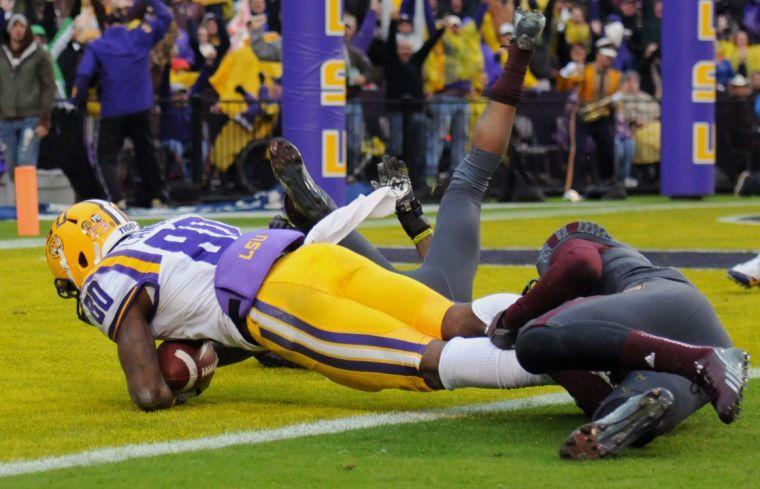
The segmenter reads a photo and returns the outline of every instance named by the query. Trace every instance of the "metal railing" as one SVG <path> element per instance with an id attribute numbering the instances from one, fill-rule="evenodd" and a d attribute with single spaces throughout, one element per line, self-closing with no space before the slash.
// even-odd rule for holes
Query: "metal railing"
<path id="1" fill-rule="evenodd" d="M 170 186 L 193 186 L 198 190 L 191 195 L 205 199 L 227 198 L 270 188 L 275 184 L 266 160 L 266 148 L 270 138 L 279 133 L 279 109 L 276 101 L 252 102 L 210 100 L 197 96 L 176 96 L 171 99 L 158 101 L 154 110 L 153 127 L 164 171 Z M 407 162 L 416 185 L 430 184 L 441 174 L 447 174 L 466 150 L 476 121 L 485 108 L 486 99 L 435 97 L 425 100 L 386 100 L 380 92 L 368 92 L 348 101 L 347 110 L 348 181 L 367 181 L 374 178 L 375 160 L 385 152 L 400 157 Z M 508 161 L 521 167 L 535 184 L 549 191 L 558 191 L 563 187 L 573 148 L 577 158 L 583 158 L 584 178 L 591 182 L 600 180 L 600 143 L 596 135 L 572 128 L 585 125 L 574 113 L 565 95 L 550 92 L 526 94 L 515 121 Z M 744 101 L 719 99 L 716 106 L 718 164 L 729 179 L 760 160 L 757 117 Z M 652 190 L 656 191 L 658 182 L 657 166 L 661 144 L 659 120 L 655 117 L 629 125 L 628 131 L 613 111 L 607 121 L 612 138 L 632 138 L 635 144 L 632 176 L 650 174 Z M 90 158 L 96 154 L 98 120 L 94 117 L 85 124 Z"/>

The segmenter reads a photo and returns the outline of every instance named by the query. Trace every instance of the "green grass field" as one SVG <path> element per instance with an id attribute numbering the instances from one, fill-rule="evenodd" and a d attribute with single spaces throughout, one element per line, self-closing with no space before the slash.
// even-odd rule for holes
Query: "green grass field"
<path id="1" fill-rule="evenodd" d="M 268 487 L 288 485 L 311 487 L 441 486 L 532 487 L 574 486 L 592 483 L 606 487 L 639 487 L 643 484 L 694 487 L 751 487 L 760 485 L 760 416 L 760 379 L 750 382 L 743 416 L 730 428 L 721 424 L 709 406 L 671 433 L 643 449 L 632 449 L 619 459 L 597 463 L 574 463 L 558 460 L 557 449 L 568 432 L 585 420 L 571 404 L 452 416 L 451 407 L 497 402 L 558 391 L 552 387 L 507 391 L 468 390 L 429 394 L 390 392 L 368 394 L 345 389 L 309 372 L 261 368 L 254 360 L 219 370 L 208 392 L 187 404 L 165 412 L 141 413 L 129 400 L 114 345 L 93 328 L 76 321 L 73 302 L 58 300 L 40 248 L 0 249 L 0 291 L 5 306 L 0 308 L 0 435 L 0 472 L 9 463 L 139 443 L 185 440 L 228 433 L 285 428 L 295 424 L 383 413 L 450 413 L 440 419 L 315 436 L 40 472 L 0 479 L 0 487 L 36 487 L 47 485 L 74 487 L 168 487 L 192 484 L 199 487 Z M 582 217 L 602 223 L 618 238 L 648 249 L 757 250 L 760 246 L 760 227 L 720 221 L 729 216 L 760 214 L 760 199 L 713 198 L 702 202 L 673 202 L 658 198 L 640 198 L 621 203 L 604 203 L 576 206 L 558 203 L 484 210 L 483 247 L 538 247 L 559 224 Z M 760 358 L 759 290 L 743 290 L 727 280 L 723 270 L 686 270 L 687 275 L 709 296 L 736 343 Z M 519 290 L 535 274 L 531 267 L 483 266 L 476 279 L 476 295 Z M 403 235 L 391 221 L 369 224 L 364 232 L 376 244 L 405 245 Z M 13 223 L 0 222 L 0 241 L 15 238 Z M 261 225 L 265 220 L 229 220 L 246 228 Z"/>

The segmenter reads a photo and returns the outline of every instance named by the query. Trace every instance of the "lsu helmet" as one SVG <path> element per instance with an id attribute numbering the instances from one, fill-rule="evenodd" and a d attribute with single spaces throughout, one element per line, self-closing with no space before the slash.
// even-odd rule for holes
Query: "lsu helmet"
<path id="1" fill-rule="evenodd" d="M 131 221 L 115 204 L 101 200 L 88 200 L 73 205 L 59 215 L 52 225 L 46 244 L 46 258 L 54 277 L 54 282 L 58 295 L 63 298 L 77 298 L 86 277 L 103 258 L 121 239 L 130 235 L 139 230 L 139 226 L 135 221 Z"/>

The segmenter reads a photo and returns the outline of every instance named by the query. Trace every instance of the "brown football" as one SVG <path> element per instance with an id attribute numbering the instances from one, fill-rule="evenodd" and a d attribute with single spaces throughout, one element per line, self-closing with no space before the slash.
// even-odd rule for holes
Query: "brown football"
<path id="1" fill-rule="evenodd" d="M 168 385 L 173 392 L 203 391 L 207 388 L 211 381 L 218 363 L 217 355 L 210 341 L 187 341 L 169 340 L 162 343 L 157 350 L 160 369 Z"/>

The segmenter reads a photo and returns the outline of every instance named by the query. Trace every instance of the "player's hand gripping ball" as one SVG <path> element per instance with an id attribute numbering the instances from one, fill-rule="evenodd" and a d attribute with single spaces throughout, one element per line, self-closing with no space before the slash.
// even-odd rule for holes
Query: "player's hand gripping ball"
<path id="1" fill-rule="evenodd" d="M 179 394 L 193 394 L 198 395 L 209 386 L 218 363 L 218 358 L 211 341 L 164 341 L 157 350 L 160 369 L 168 385 L 173 392 Z M 183 398 L 188 396 L 179 396 Z"/>

